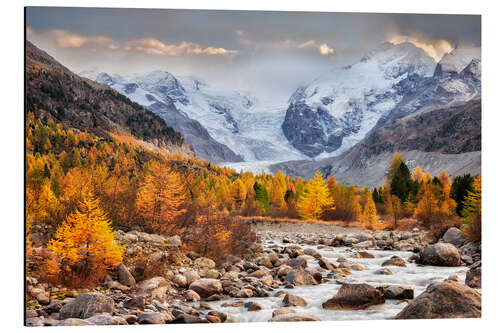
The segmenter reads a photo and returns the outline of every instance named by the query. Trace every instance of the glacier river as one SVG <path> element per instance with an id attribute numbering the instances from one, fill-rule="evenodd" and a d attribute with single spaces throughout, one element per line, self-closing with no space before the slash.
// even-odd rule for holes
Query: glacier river
<path id="1" fill-rule="evenodd" d="M 209 303 L 211 307 L 228 315 L 228 322 L 261 322 L 271 320 L 273 311 L 282 307 L 282 297 L 273 297 L 278 291 L 283 290 L 305 299 L 308 304 L 304 307 L 294 307 L 297 313 L 319 317 L 322 321 L 345 320 L 370 320 L 391 319 L 407 305 L 407 301 L 395 300 L 386 300 L 385 304 L 370 307 L 364 310 L 326 310 L 322 308 L 322 303 L 333 297 L 341 287 L 334 278 L 315 286 L 297 286 L 292 289 L 281 287 L 270 292 L 271 297 L 231 298 Z M 315 245 L 296 244 L 304 249 L 313 248 L 330 262 L 336 263 L 339 258 L 345 258 L 353 263 L 362 265 L 365 269 L 361 271 L 352 270 L 352 274 L 342 280 L 351 283 L 366 283 L 375 287 L 388 284 L 409 286 L 414 289 L 414 297 L 420 295 L 431 281 L 442 281 L 453 275 L 457 275 L 461 283 L 465 281 L 466 267 L 449 267 L 421 266 L 414 263 L 408 263 L 407 260 L 412 256 L 413 252 L 395 251 L 367 250 L 376 258 L 353 258 L 355 251 L 347 247 L 341 247 L 330 249 L 320 249 Z M 379 275 L 373 273 L 383 267 L 380 265 L 395 254 L 406 261 L 406 267 L 386 266 L 392 271 L 393 275 Z M 262 306 L 262 310 L 255 312 L 247 310 L 244 306 L 236 307 L 223 307 L 222 304 L 236 301 L 241 300 L 245 302 L 257 302 Z M 277 241 L 267 240 L 265 246 L 284 245 Z M 319 268 L 316 259 L 308 260 L 309 267 Z M 328 271 L 323 271 L 323 278 L 327 275 Z M 289 246 L 294 244 L 283 244 Z"/>

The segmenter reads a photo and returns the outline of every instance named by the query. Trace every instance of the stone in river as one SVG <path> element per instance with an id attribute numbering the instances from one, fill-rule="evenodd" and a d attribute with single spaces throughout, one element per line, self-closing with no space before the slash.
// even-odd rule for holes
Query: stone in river
<path id="1" fill-rule="evenodd" d="M 283 304 L 286 306 L 299 306 L 303 307 L 307 305 L 307 302 L 302 298 L 301 297 L 289 294 L 288 294 L 284 297 L 283 302 Z"/>
<path id="2" fill-rule="evenodd" d="M 342 309 L 361 310 L 373 305 L 376 305 L 385 303 L 385 299 L 383 293 L 375 288 L 367 284 L 343 284 L 337 294 L 332 298 L 322 304 L 323 308 L 328 309 Z"/>
<path id="3" fill-rule="evenodd" d="M 475 290 L 458 282 L 448 281 L 430 284 L 425 291 L 404 308 L 401 312 L 396 315 L 395 319 L 424 319 L 447 318 L 476 318 L 481 317 L 481 295 Z"/>
<path id="4" fill-rule="evenodd" d="M 398 256 L 392 256 L 391 258 L 387 260 L 382 263 L 382 266 L 395 266 L 406 267 L 406 265 L 405 260 Z"/>

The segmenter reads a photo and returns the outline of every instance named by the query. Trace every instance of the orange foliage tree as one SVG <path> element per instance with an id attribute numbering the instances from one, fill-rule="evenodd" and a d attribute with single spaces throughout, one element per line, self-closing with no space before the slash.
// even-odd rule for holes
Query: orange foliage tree
<path id="1" fill-rule="evenodd" d="M 122 261 L 123 247 L 114 239 L 114 232 L 106 215 L 100 207 L 100 201 L 87 192 L 84 196 L 79 208 L 67 217 L 66 221 L 57 228 L 54 238 L 49 242 L 47 248 L 52 252 L 47 262 L 47 274 L 52 277 L 67 285 L 84 284 L 94 282 L 101 279 L 111 269 Z"/>
<path id="2" fill-rule="evenodd" d="M 418 202 L 414 214 L 415 218 L 422 220 L 424 226 L 428 228 L 432 227 L 437 228 L 444 225 L 447 221 L 454 213 L 456 205 L 455 201 L 449 197 L 449 189 L 448 191 L 440 185 L 432 183 L 423 183 L 417 196 Z"/>
<path id="3" fill-rule="evenodd" d="M 143 220 L 146 227 L 154 232 L 165 233 L 171 230 L 174 219 L 185 212 L 181 207 L 185 199 L 185 190 L 178 174 L 170 170 L 165 163 L 156 162 L 152 162 L 151 167 L 151 172 L 147 174 L 142 185 L 138 191 L 136 204 L 138 214 Z"/>

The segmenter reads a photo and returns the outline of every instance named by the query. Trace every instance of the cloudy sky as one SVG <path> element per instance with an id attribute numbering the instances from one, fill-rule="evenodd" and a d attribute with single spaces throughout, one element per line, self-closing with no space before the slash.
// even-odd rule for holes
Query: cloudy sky
<path id="1" fill-rule="evenodd" d="M 367 52 L 385 41 L 399 42 L 408 41 L 425 50 L 429 55 L 438 60 L 457 43 L 480 46 L 481 20 L 479 16 L 467 15 L 426 15 L 404 14 L 279 12 L 235 11 L 213 11 L 132 9 L 72 8 L 29 7 L 26 14 L 27 38 L 75 72 L 94 70 L 123 74 L 156 70 L 166 70 L 176 75 L 193 75 L 204 79 L 214 86 L 224 89 L 236 89 L 250 92 L 257 97 L 263 99 L 286 100 L 297 87 L 308 82 L 327 70 L 354 62 Z"/>

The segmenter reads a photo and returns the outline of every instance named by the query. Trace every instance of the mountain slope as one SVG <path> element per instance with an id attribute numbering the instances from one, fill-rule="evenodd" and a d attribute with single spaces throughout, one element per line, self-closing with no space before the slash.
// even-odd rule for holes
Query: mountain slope
<path id="1" fill-rule="evenodd" d="M 168 152 L 192 155 L 192 150 L 185 142 L 182 135 L 166 124 L 161 118 L 108 87 L 78 76 L 73 73 L 45 52 L 39 49 L 27 40 L 26 45 L 26 96 L 27 112 L 33 112 L 36 118 L 45 119 L 53 119 L 62 123 L 67 126 L 83 131 L 88 131 L 104 138 L 109 138 L 111 132 L 128 132 L 138 139 L 149 143 Z"/>
<path id="2" fill-rule="evenodd" d="M 282 127 L 285 135 L 292 145 L 309 157 L 322 158 L 339 155 L 365 138 L 372 131 L 394 120 L 419 112 L 455 105 L 474 99 L 481 99 L 481 72 L 480 49 L 476 47 L 459 46 L 442 58 L 437 64 L 420 49 L 409 43 L 396 44 L 384 43 L 353 65 L 326 73 L 307 86 L 300 88 L 292 95 Z"/>
<path id="3" fill-rule="evenodd" d="M 425 78 L 417 82 L 414 88 L 388 113 L 379 120 L 376 127 L 379 127 L 393 120 L 401 118 L 415 113 L 433 109 L 455 105 L 474 99 L 481 99 L 481 63 L 479 49 L 475 48 L 462 48 L 458 47 L 448 54 L 443 57 L 436 67 L 433 76 L 429 78 Z"/>
<path id="4" fill-rule="evenodd" d="M 161 117 L 175 129 L 182 133 L 186 140 L 193 148 L 199 158 L 217 163 L 226 161 L 239 162 L 243 160 L 241 156 L 237 155 L 225 145 L 215 141 L 205 128 L 196 120 L 189 118 L 178 110 L 173 103 L 167 96 L 162 103 L 158 101 L 148 106 L 148 109 Z"/>
<path id="5" fill-rule="evenodd" d="M 481 164 L 481 100 L 474 100 L 461 105 L 419 113 L 402 119 L 398 119 L 375 130 L 364 140 L 341 155 L 317 161 L 293 161 L 272 165 L 269 169 L 273 172 L 280 170 L 291 176 L 309 178 L 319 169 L 325 177 L 333 175 L 340 182 L 365 186 L 378 186 L 384 182 L 385 174 L 393 154 L 397 151 L 401 151 L 409 163 L 410 169 L 419 165 L 426 171 L 437 172 L 444 170 L 453 175 L 460 175 L 464 173 L 480 174 Z"/>
<path id="6" fill-rule="evenodd" d="M 103 73 L 85 72 L 81 74 L 116 89 L 130 98 L 164 118 L 167 122 L 182 133 L 200 156 L 206 152 L 207 159 L 217 162 L 233 162 L 267 160 L 276 161 L 306 157 L 292 147 L 284 136 L 280 127 L 284 117 L 282 105 L 261 105 L 255 99 L 237 91 L 222 91 L 212 88 L 205 82 L 197 78 L 189 77 L 183 77 L 177 78 L 167 71 L 154 71 L 150 73 L 130 75 L 126 76 Z"/>
<path id="7" fill-rule="evenodd" d="M 300 88 L 291 96 L 285 119 L 282 125 L 283 132 L 293 146 L 310 157 L 327 156 L 334 152 L 338 154 L 346 150 L 363 139 L 368 132 L 373 128 L 379 119 L 392 110 L 415 85 L 422 78 L 431 76 L 435 67 L 435 61 L 422 50 L 409 43 L 398 44 L 384 43 L 378 48 L 366 55 L 358 62 L 350 66 L 328 72 L 305 87 Z"/>

